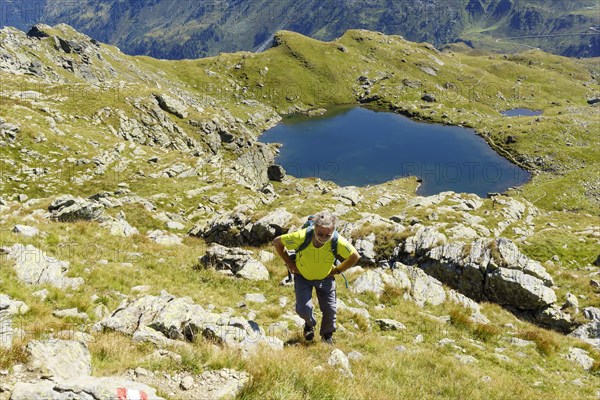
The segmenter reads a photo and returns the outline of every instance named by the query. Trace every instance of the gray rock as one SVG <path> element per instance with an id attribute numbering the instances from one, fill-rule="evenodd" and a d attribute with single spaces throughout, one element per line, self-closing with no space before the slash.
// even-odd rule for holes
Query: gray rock
<path id="1" fill-rule="evenodd" d="M 170 339 L 160 332 L 148 326 L 142 326 L 133 334 L 132 339 L 133 341 L 141 343 L 151 343 L 160 348 L 165 348 L 171 346 L 173 346 L 177 343 L 172 339 Z"/>
<path id="2" fill-rule="evenodd" d="M 403 330 L 407 329 L 405 325 L 395 320 L 389 319 L 378 319 L 374 321 L 379 325 L 379 326 L 382 331 Z"/>
<path id="3" fill-rule="evenodd" d="M 94 325 L 94 330 L 99 331 L 105 329 L 114 330 L 133 336 L 136 341 L 147 341 L 162 346 L 173 344 L 167 339 L 186 340 L 192 341 L 200 335 L 224 345 L 240 348 L 244 354 L 253 354 L 260 346 L 265 345 L 273 349 L 283 349 L 283 342 L 276 338 L 265 336 L 264 331 L 256 323 L 240 318 L 233 318 L 226 314 L 222 315 L 207 311 L 199 305 L 195 304 L 188 297 L 176 298 L 164 291 L 158 296 L 146 296 L 132 302 L 125 300 L 111 316 Z M 163 334 L 163 339 L 156 333 Z"/>
<path id="4" fill-rule="evenodd" d="M 595 307 L 587 307 L 583 309 L 583 316 L 587 319 L 591 321 L 600 321 L 600 309 Z"/>
<path id="5" fill-rule="evenodd" d="M 352 292 L 359 294 L 367 292 L 374 293 L 379 295 L 383 293 L 384 287 L 384 282 L 382 276 L 382 272 L 377 270 L 367 270 L 365 273 L 361 274 L 358 278 L 352 285 Z"/>
<path id="6" fill-rule="evenodd" d="M 53 339 L 42 342 L 35 340 L 28 343 L 26 349 L 30 356 L 30 366 L 35 369 L 40 369 L 44 372 L 48 372 L 57 378 L 63 380 L 70 380 L 82 376 L 90 376 L 92 371 L 91 364 L 91 355 L 86 345 L 78 341 L 69 341 L 56 339 Z"/>
<path id="7" fill-rule="evenodd" d="M 169 220 L 167 223 L 167 227 L 168 229 L 177 230 L 184 230 L 185 228 L 185 224 L 184 226 L 181 222 Z"/>
<path id="8" fill-rule="evenodd" d="M 164 94 L 154 94 L 154 96 L 158 102 L 161 109 L 177 116 L 184 119 L 188 116 L 187 106 L 183 102 L 168 95 Z"/>
<path id="9" fill-rule="evenodd" d="M 33 237 L 38 235 L 39 233 L 39 229 L 37 228 L 24 225 L 17 225 L 13 228 L 13 232 L 16 233 L 20 234 L 27 237 Z"/>
<path id="10" fill-rule="evenodd" d="M 419 255 L 424 253 L 434 247 L 445 244 L 447 240 L 445 236 L 432 227 L 419 227 L 415 234 L 407 239 L 404 244 L 404 250 L 406 253 Z"/>
<path id="11" fill-rule="evenodd" d="M 194 384 L 194 378 L 191 376 L 185 376 L 181 381 L 180 385 L 181 389 L 186 390 L 186 391 L 191 389 Z"/>
<path id="12" fill-rule="evenodd" d="M 30 285 L 37 285 L 48 284 L 60 288 L 78 288 L 83 282 L 83 278 L 67 278 L 65 275 L 69 267 L 69 262 L 65 261 L 61 261 L 49 256 L 45 253 L 31 245 L 16 244 L 11 247 L 2 249 L 7 253 L 8 258 L 15 261 L 14 267 L 18 279 L 23 282 Z"/>
<path id="13" fill-rule="evenodd" d="M 428 102 L 436 102 L 436 99 L 434 95 L 429 93 L 425 93 L 421 98 L 423 101 Z"/>
<path id="14" fill-rule="evenodd" d="M 344 352 L 339 349 L 334 349 L 331 353 L 328 362 L 328 364 L 334 367 L 338 367 L 344 374 L 350 377 L 354 377 L 353 376 L 348 358 L 344 353 Z"/>
<path id="15" fill-rule="evenodd" d="M 578 364 L 586 370 L 590 370 L 594 363 L 594 359 L 590 357 L 588 352 L 583 349 L 579 348 L 574 348 L 569 348 L 569 353 L 564 357 L 568 360 L 574 362 Z"/>
<path id="16" fill-rule="evenodd" d="M 139 234 L 138 230 L 130 225 L 125 219 L 116 219 L 110 218 L 102 223 L 101 225 L 109 230 L 109 234 L 113 236 L 125 237 L 129 237 L 135 234 Z"/>
<path id="17" fill-rule="evenodd" d="M 567 293 L 565 302 L 563 306 L 563 308 L 573 308 L 578 309 L 579 307 L 579 305 L 577 297 L 571 293 Z"/>
<path id="18" fill-rule="evenodd" d="M 377 255 L 375 252 L 375 242 L 376 238 L 374 233 L 372 233 L 364 238 L 357 239 L 355 244 L 355 248 L 361 256 L 360 264 L 366 264 L 375 265 L 377 260 L 376 259 Z"/>
<path id="19" fill-rule="evenodd" d="M 357 187 L 353 186 L 347 186 L 343 187 L 337 188 L 332 191 L 333 197 L 338 199 L 351 206 L 355 206 L 359 204 L 364 198 Z"/>
<path id="20" fill-rule="evenodd" d="M 119 377 L 87 377 L 76 377 L 63 381 L 56 382 L 48 381 L 43 381 L 35 383 L 18 382 L 15 386 L 11 395 L 11 400 L 51 399 L 54 400 L 71 400 L 75 399 L 88 400 L 113 399 L 119 394 L 126 399 L 141 398 L 140 393 L 144 393 L 147 398 L 153 400 L 165 400 L 161 397 L 157 396 L 156 390 L 151 387 L 141 383 L 132 381 Z"/>
<path id="21" fill-rule="evenodd" d="M 569 336 L 575 337 L 580 339 L 590 344 L 600 351 L 600 320 L 595 320 L 591 322 L 580 326 L 572 332 Z"/>
<path id="22" fill-rule="evenodd" d="M 61 222 L 71 222 L 79 220 L 98 220 L 102 219 L 104 211 L 104 207 L 100 204 L 92 201 L 69 195 L 65 195 L 54 200 L 49 207 L 50 215 L 51 219 L 57 220 Z"/>
<path id="23" fill-rule="evenodd" d="M 9 315 L 22 315 L 28 312 L 30 308 L 22 301 L 14 300 L 9 296 L 4 294 L 0 294 L 0 311 L 5 311 Z"/>
<path id="24" fill-rule="evenodd" d="M 251 280 L 269 280 L 269 275 L 268 271 L 264 265 L 252 257 L 252 252 L 239 248 L 229 248 L 213 243 L 209 248 L 204 256 L 199 259 L 199 262 L 209 268 L 214 268 L 218 270 L 229 270 L 236 276 Z"/>
<path id="25" fill-rule="evenodd" d="M 14 333 L 12 325 L 12 315 L 6 310 L 0 310 L 0 348 L 4 348 L 9 349 L 12 347 Z"/>
<path id="26" fill-rule="evenodd" d="M 436 278 L 474 300 L 486 300 L 524 310 L 541 310 L 556 301 L 556 295 L 550 287 L 553 283 L 552 278 L 540 264 L 528 258 L 520 252 L 514 243 L 504 238 L 499 238 L 494 240 L 482 238 L 472 241 L 469 246 L 459 242 L 453 242 L 446 245 L 434 247 L 417 257 L 420 267 L 428 274 Z M 406 243 L 412 242 L 407 248 L 413 251 L 421 240 L 410 240 Z M 492 248 L 498 249 L 492 253 Z M 433 233 L 426 236 L 434 236 Z"/>
<path id="27" fill-rule="evenodd" d="M 157 229 L 158 230 L 148 231 L 147 237 L 156 243 L 167 246 L 182 245 L 183 243 L 182 238 L 174 234 L 169 234 Z"/>
<path id="28" fill-rule="evenodd" d="M 499 268 L 487 275 L 484 291 L 487 299 L 502 305 L 510 305 L 523 310 L 537 310 L 548 306 L 556 302 L 557 298 L 553 290 L 548 287 L 539 279 L 518 270 Z"/>
<path id="29" fill-rule="evenodd" d="M 347 354 L 348 359 L 351 360 L 355 361 L 360 360 L 364 358 L 364 355 L 361 353 L 355 350 L 354 350 Z"/>
<path id="30" fill-rule="evenodd" d="M 247 240 L 240 234 L 245 228 L 250 221 L 243 211 L 239 210 L 233 212 L 228 215 L 217 215 L 214 219 L 198 225 L 191 229 L 188 233 L 190 235 L 204 238 L 208 243 L 217 243 L 226 246 L 237 246 L 246 244 Z"/>
<path id="31" fill-rule="evenodd" d="M 277 209 L 255 222 L 250 230 L 251 239 L 250 240 L 253 245 L 257 246 L 271 242 L 276 237 L 288 232 L 287 226 L 293 217 L 292 214 L 283 209 Z"/>

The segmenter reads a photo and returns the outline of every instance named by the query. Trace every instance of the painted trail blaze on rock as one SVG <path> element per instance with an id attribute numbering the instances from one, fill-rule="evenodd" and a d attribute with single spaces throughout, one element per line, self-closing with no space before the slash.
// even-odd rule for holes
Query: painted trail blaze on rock
<path id="1" fill-rule="evenodd" d="M 150 400 L 146 392 L 139 390 L 129 389 L 122 387 L 117 388 L 117 400 Z"/>

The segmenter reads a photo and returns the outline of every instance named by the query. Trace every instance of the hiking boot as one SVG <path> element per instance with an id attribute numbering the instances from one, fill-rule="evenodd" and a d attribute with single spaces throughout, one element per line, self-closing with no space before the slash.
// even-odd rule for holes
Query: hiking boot
<path id="1" fill-rule="evenodd" d="M 314 327 L 306 324 L 305 323 L 303 331 L 304 333 L 304 338 L 308 341 L 312 341 L 314 338 Z"/>
<path id="2" fill-rule="evenodd" d="M 323 336 L 322 339 L 321 339 L 323 343 L 333 346 L 334 342 L 333 341 L 332 335 L 327 335 Z"/>

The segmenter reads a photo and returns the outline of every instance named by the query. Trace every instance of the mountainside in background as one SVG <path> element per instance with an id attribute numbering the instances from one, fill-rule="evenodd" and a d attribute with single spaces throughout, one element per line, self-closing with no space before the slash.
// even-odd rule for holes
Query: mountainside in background
<path id="1" fill-rule="evenodd" d="M 323 42 L 288 31 L 276 32 L 273 47 L 261 53 L 242 52 L 195 60 L 159 60 L 144 56 L 130 56 L 63 25 L 36 25 L 25 33 L 12 28 L 0 29 L 0 400 L 139 398 L 142 390 L 152 399 L 427 399 L 588 399 L 600 397 L 600 255 L 600 136 L 597 59 L 572 59 L 533 50 L 513 55 L 474 55 L 363 30 L 351 30 L 332 42 Z M 331 104 L 359 105 L 424 121 L 470 127 L 496 151 L 533 173 L 529 183 L 485 199 L 469 193 L 446 192 L 426 197 L 416 196 L 417 179 L 407 177 L 368 187 L 342 187 L 320 178 L 296 179 L 274 162 L 279 146 L 258 142 L 259 135 L 291 112 L 319 116 Z M 360 251 L 360 265 L 348 272 L 349 287 L 337 279 L 338 314 L 335 346 L 305 341 L 295 310 L 293 288 L 280 283 L 288 274 L 269 244 L 275 236 L 299 228 L 309 214 L 322 209 L 334 210 L 340 217 L 339 231 Z M 538 108 L 540 116 L 504 117 L 499 111 L 517 107 Z"/>
<path id="2" fill-rule="evenodd" d="M 58 0 L 0 0 L 0 26 L 13 26 L 25 30 L 34 23 L 41 22 L 52 24 L 66 23 L 100 41 L 117 45 L 124 53 L 170 59 L 195 58 L 224 52 L 264 50 L 270 43 L 275 32 L 283 28 L 322 40 L 330 40 L 340 36 L 348 29 L 366 29 L 401 35 L 412 41 L 433 43 L 438 48 L 452 42 L 463 41 L 479 49 L 513 52 L 538 47 L 545 51 L 568 56 L 587 57 L 600 56 L 600 6 L 597 0 L 564 1 L 560 0 L 412 0 L 397 1 L 383 0 L 308 0 L 304 1 L 280 0 L 176 0 L 113 0 L 100 2 L 93 0 L 70 1 Z"/>

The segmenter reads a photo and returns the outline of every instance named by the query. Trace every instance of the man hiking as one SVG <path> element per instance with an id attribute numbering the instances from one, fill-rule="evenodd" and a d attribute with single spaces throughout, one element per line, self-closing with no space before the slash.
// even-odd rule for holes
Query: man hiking
<path id="1" fill-rule="evenodd" d="M 337 222 L 337 217 L 328 211 L 321 211 L 313 216 L 312 225 L 298 231 L 279 236 L 272 241 L 277 253 L 284 261 L 288 269 L 294 276 L 294 281 L 296 301 L 296 312 L 305 321 L 304 328 L 304 338 L 309 341 L 313 340 L 316 323 L 313 312 L 312 297 L 312 289 L 315 288 L 322 316 L 320 331 L 321 340 L 329 344 L 333 344 L 332 336 L 336 329 L 336 288 L 334 276 L 341 273 L 356 264 L 360 257 L 355 248 L 335 230 Z M 345 260 L 338 265 L 334 266 L 337 255 Z M 295 257 L 290 256 L 286 250 L 296 250 Z"/>

